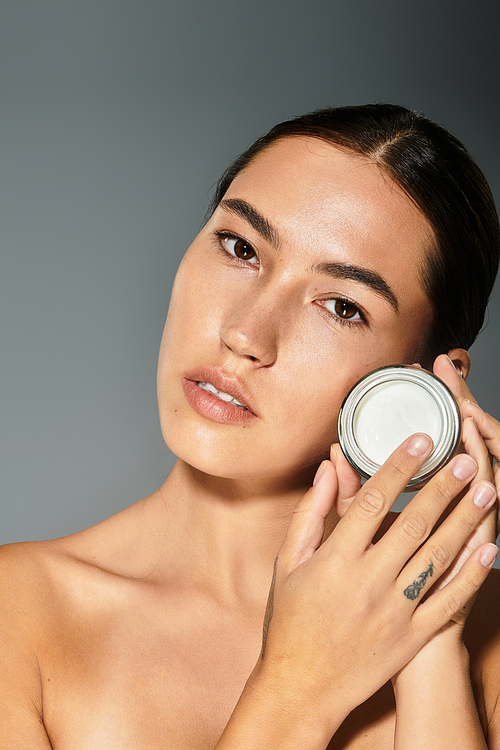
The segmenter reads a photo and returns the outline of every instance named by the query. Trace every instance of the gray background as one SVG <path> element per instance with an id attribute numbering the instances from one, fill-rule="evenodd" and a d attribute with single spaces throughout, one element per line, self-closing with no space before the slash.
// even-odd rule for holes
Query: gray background
<path id="1" fill-rule="evenodd" d="M 2 0 L 0 7 L 0 202 L 1 542 L 60 536 L 95 523 L 158 488 L 173 463 L 161 439 L 156 409 L 155 374 L 157 353 L 176 264 L 199 228 L 213 184 L 229 160 L 278 120 L 321 106 L 391 100 L 422 110 L 449 127 L 466 143 L 489 178 L 498 203 L 500 188 L 498 49 L 499 4 L 491 1 L 387 0 L 188 1 L 130 0 Z M 474 363 L 470 381 L 484 408 L 500 415 L 498 391 L 500 304 L 497 290 L 486 331 L 473 349 Z"/>

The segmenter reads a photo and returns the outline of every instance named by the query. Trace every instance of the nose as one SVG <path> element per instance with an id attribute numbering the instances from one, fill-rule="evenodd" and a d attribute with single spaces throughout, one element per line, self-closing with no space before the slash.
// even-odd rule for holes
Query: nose
<path id="1" fill-rule="evenodd" d="M 277 359 L 280 322 L 280 315 L 277 308 L 276 300 L 272 303 L 264 293 L 251 298 L 245 297 L 236 299 L 231 310 L 226 312 L 225 318 L 221 324 L 219 334 L 222 345 L 233 352 L 236 356 L 245 358 L 254 362 L 256 366 L 267 367 L 272 366 Z"/>

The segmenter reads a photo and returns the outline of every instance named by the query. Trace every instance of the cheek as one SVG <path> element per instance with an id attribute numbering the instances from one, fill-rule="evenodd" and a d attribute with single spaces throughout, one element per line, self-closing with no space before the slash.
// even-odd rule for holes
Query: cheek
<path id="1" fill-rule="evenodd" d="M 184 348 L 189 344 L 190 340 L 204 336 L 208 330 L 213 330 L 218 316 L 217 303 L 218 296 L 213 290 L 213 286 L 207 273 L 196 264 L 191 263 L 188 254 L 179 267 L 173 287 L 160 352 L 160 362 L 166 357 L 175 358 L 181 354 L 180 346 Z"/>
<path id="2" fill-rule="evenodd" d="M 389 339 L 385 336 L 360 338 L 346 337 L 341 342 L 337 337 L 336 344 L 327 351 L 316 352 L 311 346 L 305 346 L 297 351 L 299 360 L 294 367 L 295 377 L 291 377 L 282 391 L 284 398 L 281 402 L 280 419 L 282 429 L 291 431 L 304 445 L 308 442 L 313 450 L 324 449 L 325 445 L 337 438 L 337 422 L 339 410 L 346 395 L 358 380 L 372 370 L 390 364 L 413 363 L 414 349 L 418 346 L 419 337 L 415 337 L 415 341 L 409 341 L 407 336 L 401 334 Z"/>
<path id="3" fill-rule="evenodd" d="M 420 316 L 416 313 L 414 316 L 406 318 L 396 330 L 392 332 L 392 336 L 386 336 L 380 343 L 380 355 L 383 360 L 382 365 L 401 364 L 414 364 L 418 359 L 419 353 L 422 349 L 428 327 L 427 318 Z"/>
<path id="4" fill-rule="evenodd" d="M 280 334 L 279 356 L 275 367 L 256 375 L 254 386 L 266 414 L 265 423 L 255 430 L 225 430 L 213 425 L 206 425 L 190 413 L 179 390 L 179 375 L 185 368 L 198 363 L 200 356 L 208 362 L 215 361 L 220 353 L 219 327 L 236 304 L 240 304 L 241 291 L 235 302 L 227 284 L 206 265 L 199 253 L 188 251 L 175 280 L 159 359 L 159 389 L 160 415 L 166 440 L 174 452 L 203 471 L 228 476 L 243 473 L 256 476 L 267 471 L 285 472 L 313 465 L 328 455 L 329 445 L 337 439 L 337 418 L 342 401 L 355 382 L 369 371 L 383 365 L 413 361 L 412 357 L 420 339 L 419 329 L 414 320 L 406 320 L 396 328 L 362 334 L 332 330 L 331 335 L 325 334 L 323 323 L 314 315 L 288 321 L 286 326 L 277 324 Z"/>

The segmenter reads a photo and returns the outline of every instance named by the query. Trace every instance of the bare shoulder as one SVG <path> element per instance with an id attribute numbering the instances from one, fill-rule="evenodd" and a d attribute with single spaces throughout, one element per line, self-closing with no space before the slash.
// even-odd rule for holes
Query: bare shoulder
<path id="1" fill-rule="evenodd" d="M 3 748 L 31 747 L 35 750 L 47 750 L 52 746 L 45 727 L 44 708 L 48 675 L 64 674 L 70 663 L 84 664 L 90 648 L 101 640 L 106 628 L 112 627 L 111 617 L 120 618 L 124 587 L 131 585 L 153 566 L 155 551 L 154 527 L 149 544 L 143 544 L 154 524 L 154 514 L 146 501 L 141 502 L 86 531 L 56 540 L 10 544 L 0 547 L 0 706 L 0 734 Z"/>
<path id="2" fill-rule="evenodd" d="M 77 561 L 65 548 L 64 540 L 10 544 L 0 547 L 0 631 L 11 645 L 15 640 L 20 650 L 28 650 L 36 655 L 43 646 L 44 640 L 59 609 L 64 606 L 65 592 L 74 588 L 77 571 Z"/>
<path id="3" fill-rule="evenodd" d="M 120 581 L 139 580 L 147 576 L 155 566 L 163 540 L 159 530 L 163 527 L 158 522 L 158 506 L 153 496 L 140 501 L 110 518 L 88 529 L 63 538 L 45 541 L 10 544 L 0 547 L 0 617 L 4 623 L 14 616 L 26 620 L 25 633 L 34 632 L 38 637 L 44 632 L 42 620 L 47 614 L 53 623 L 58 607 L 65 612 L 80 599 L 83 606 L 88 603 L 97 601 L 100 588 L 109 593 L 110 588 L 120 586 Z"/>
<path id="4" fill-rule="evenodd" d="M 98 636 L 99 625 L 108 619 L 123 597 L 124 587 L 132 587 L 153 569 L 161 546 L 156 505 L 149 497 L 87 530 L 60 539 L 12 544 L 0 547 L 0 685 L 19 684 L 24 680 L 23 696 L 29 696 L 31 703 L 38 701 L 40 686 L 40 664 L 53 662 L 68 634 L 78 636 L 83 644 L 91 624 Z"/>
<path id="5" fill-rule="evenodd" d="M 13 618 L 18 619 L 24 615 L 28 618 L 27 628 L 31 619 L 41 614 L 46 601 L 51 578 L 50 571 L 53 567 L 58 556 L 56 542 L 27 542 L 5 545 L 0 547 L 0 619 L 5 622 Z"/>
<path id="6" fill-rule="evenodd" d="M 43 654 L 50 622 L 54 587 L 50 572 L 55 546 L 45 543 L 10 544 L 0 548 L 0 704 L 2 708 L 0 715 L 0 734 L 2 738 L 2 748 L 31 747 L 35 750 L 49 748 L 50 744 L 43 725 L 42 683 L 39 657 Z"/>

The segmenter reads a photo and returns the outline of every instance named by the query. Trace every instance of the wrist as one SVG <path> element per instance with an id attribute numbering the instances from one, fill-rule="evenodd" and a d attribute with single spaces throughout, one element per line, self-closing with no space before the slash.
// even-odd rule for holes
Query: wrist
<path id="1" fill-rule="evenodd" d="M 233 748 L 240 750 L 264 750 L 285 747 L 289 750 L 324 750 L 345 718 L 349 711 L 339 706 L 325 705 L 325 701 L 309 687 L 302 691 L 300 682 L 289 679 L 279 670 L 259 661 L 249 678 L 239 701 L 215 750 L 229 750 Z"/>
<path id="2" fill-rule="evenodd" d="M 470 665 L 469 654 L 462 640 L 462 631 L 456 625 L 452 625 L 434 636 L 392 679 L 392 682 L 396 695 L 400 689 L 420 684 L 433 677 L 439 677 L 440 683 L 445 679 L 454 680 L 461 675 L 469 675 L 469 669 Z"/>

